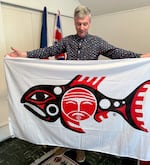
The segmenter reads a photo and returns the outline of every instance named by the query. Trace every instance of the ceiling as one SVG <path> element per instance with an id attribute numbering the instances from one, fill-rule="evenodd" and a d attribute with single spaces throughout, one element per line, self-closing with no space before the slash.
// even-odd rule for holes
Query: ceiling
<path id="1" fill-rule="evenodd" d="M 142 7 L 150 6 L 150 0 L 79 0 L 79 1 L 81 4 L 86 6 L 91 9 L 92 15 L 101 15 L 111 13 L 118 12 L 126 10 L 130 10 Z"/>

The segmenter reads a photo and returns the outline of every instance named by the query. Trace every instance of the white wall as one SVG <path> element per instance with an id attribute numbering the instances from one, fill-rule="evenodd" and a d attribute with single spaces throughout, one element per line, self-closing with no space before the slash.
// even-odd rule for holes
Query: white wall
<path id="1" fill-rule="evenodd" d="M 73 20 L 73 12 L 75 7 L 79 4 L 77 0 L 54 0 L 49 3 L 45 0 L 40 1 L 34 0 L 8 0 L 2 1 L 0 0 L 0 71 L 1 75 L 0 80 L 0 141 L 4 139 L 9 136 L 8 123 L 9 110 L 8 106 L 7 97 L 7 90 L 4 71 L 3 62 L 4 55 L 11 51 L 10 48 L 12 46 L 19 49 L 23 51 L 35 49 L 40 47 L 40 35 L 41 31 L 42 13 L 43 7 L 46 6 L 49 13 L 48 16 L 48 37 L 49 45 L 51 45 L 53 41 L 53 36 L 55 17 L 54 13 L 57 13 L 58 10 L 60 10 L 62 16 L 61 18 L 63 34 L 65 36 L 69 34 L 75 33 L 74 25 Z"/>
<path id="2" fill-rule="evenodd" d="M 14 4 L 19 6 L 28 7 L 33 9 L 42 10 L 44 6 L 47 6 L 49 12 L 56 13 L 58 9 L 61 11 L 62 15 L 69 16 L 73 16 L 73 11 L 76 6 L 79 5 L 79 1 L 77 0 L 0 0 L 0 2 L 11 4 Z"/>
<path id="3" fill-rule="evenodd" d="M 138 9 L 121 12 L 110 14 L 105 15 L 97 16 L 92 19 L 92 22 L 91 33 L 95 34 L 102 37 L 102 38 L 119 47 L 141 53 L 150 52 L 150 7 L 146 7 L 144 8 L 140 8 Z"/>

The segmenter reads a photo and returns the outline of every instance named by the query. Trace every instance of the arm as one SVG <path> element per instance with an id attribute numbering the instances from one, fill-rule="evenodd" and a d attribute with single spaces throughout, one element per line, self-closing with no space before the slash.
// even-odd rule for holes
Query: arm
<path id="1" fill-rule="evenodd" d="M 26 57 L 31 58 L 46 58 L 50 56 L 48 50 L 48 48 L 42 48 L 34 50 L 28 51 L 22 52 L 24 51 L 19 51 L 18 49 L 11 47 L 12 50 L 13 51 L 7 54 L 12 57 L 17 57 L 28 58 Z"/>
<path id="2" fill-rule="evenodd" d="M 43 59 L 53 56 L 63 53 L 67 52 L 66 51 L 64 39 L 62 39 L 62 40 L 58 42 L 51 46 L 43 48 L 37 49 L 31 51 L 27 51 L 27 57 L 30 58 L 38 58 Z"/>
<path id="3" fill-rule="evenodd" d="M 111 44 L 99 37 L 97 37 L 96 40 L 98 42 L 99 46 L 100 54 L 101 54 L 111 59 L 117 59 L 132 58 L 138 58 L 142 55 L 141 54 L 130 51 L 120 48 L 117 47 Z"/>
<path id="4" fill-rule="evenodd" d="M 104 41 L 103 40 L 105 47 L 103 48 L 106 48 L 106 53 L 105 51 L 104 56 L 114 59 L 130 58 L 150 58 L 150 53 L 141 54 L 126 50 L 119 48 L 116 47 Z"/>
<path id="5" fill-rule="evenodd" d="M 53 46 L 42 48 L 37 49 L 29 51 L 23 52 L 20 51 L 16 49 L 11 47 L 11 48 L 13 51 L 7 54 L 10 56 L 13 57 L 18 57 L 27 58 L 25 57 L 32 58 L 38 58 L 43 59 L 48 58 L 48 57 L 57 55 L 63 53 L 65 53 L 66 49 L 65 48 L 65 42 L 63 41 L 64 39 L 61 40 L 61 41 L 54 44 Z"/>

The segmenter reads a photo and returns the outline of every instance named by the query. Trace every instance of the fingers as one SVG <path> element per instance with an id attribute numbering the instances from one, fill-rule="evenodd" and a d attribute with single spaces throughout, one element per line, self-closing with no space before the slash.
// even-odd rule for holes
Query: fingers
<path id="1" fill-rule="evenodd" d="M 9 56 L 13 57 L 17 57 L 18 55 L 18 50 L 12 47 L 11 48 L 12 52 L 8 53 Z"/>
<path id="2" fill-rule="evenodd" d="M 13 50 L 15 49 L 11 46 L 10 48 Z"/>
<path id="3" fill-rule="evenodd" d="M 150 58 L 150 53 L 145 53 L 147 54 L 142 54 L 141 57 L 144 58 Z"/>
<path id="4" fill-rule="evenodd" d="M 18 52 L 18 50 L 12 47 L 11 48 L 14 52 Z"/>
<path id="5" fill-rule="evenodd" d="M 19 57 L 26 58 L 27 56 L 27 52 L 22 52 L 15 48 L 11 47 L 12 51 L 12 53 L 11 51 L 8 55 L 12 57 Z"/>

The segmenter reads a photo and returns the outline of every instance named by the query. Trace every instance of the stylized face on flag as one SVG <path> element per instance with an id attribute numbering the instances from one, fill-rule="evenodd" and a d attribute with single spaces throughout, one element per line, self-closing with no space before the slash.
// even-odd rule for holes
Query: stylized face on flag
<path id="1" fill-rule="evenodd" d="M 119 114 L 133 127 L 139 130 L 143 131 L 148 132 L 148 131 L 144 126 L 142 107 L 142 104 L 144 100 L 145 93 L 150 85 L 150 80 L 145 81 L 140 85 L 124 99 L 116 99 L 108 97 L 103 94 L 97 90 L 99 85 L 103 81 L 105 77 L 97 78 L 99 77 L 88 78 L 90 77 L 84 77 L 81 75 L 77 75 L 72 81 L 65 85 L 56 86 L 54 85 L 40 85 L 32 87 L 22 96 L 21 101 L 24 104 L 25 108 L 41 119 L 50 122 L 55 122 L 59 117 L 62 124 L 67 128 L 76 132 L 82 133 L 86 132 L 81 128 L 80 123 L 83 121 L 93 117 L 96 122 L 102 122 L 101 118 L 106 119 L 108 118 L 108 112 L 115 112 Z"/>
<path id="2" fill-rule="evenodd" d="M 92 116 L 95 111 L 96 111 L 97 105 L 97 101 L 93 93 L 88 90 L 83 88 L 76 87 L 72 89 L 71 89 L 66 92 L 62 98 L 62 113 L 67 116 L 73 120 L 79 121 L 87 119 Z"/>

